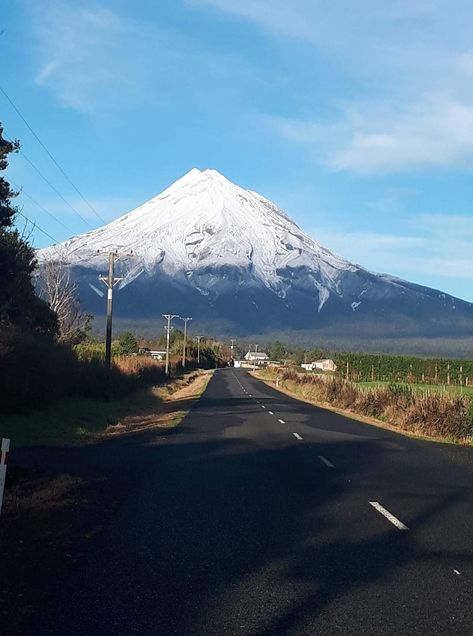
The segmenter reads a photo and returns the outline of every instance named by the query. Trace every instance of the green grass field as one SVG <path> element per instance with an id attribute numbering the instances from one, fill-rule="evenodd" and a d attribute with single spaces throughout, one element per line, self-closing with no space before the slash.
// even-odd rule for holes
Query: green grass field
<path id="1" fill-rule="evenodd" d="M 32 410 L 26 413 L 11 415 L 0 415 L 0 437 L 10 438 L 15 447 L 35 445 L 65 445 L 77 443 L 82 443 L 92 440 L 96 434 L 103 432 L 108 426 L 116 423 L 128 415 L 145 414 L 153 411 L 160 403 L 159 398 L 150 389 L 135 392 L 119 399 L 114 399 L 107 402 L 83 398 L 73 398 L 56 402 L 44 409 Z"/>
<path id="2" fill-rule="evenodd" d="M 469 386 L 469 387 L 454 385 L 443 385 L 421 384 L 414 384 L 407 384 L 414 391 L 428 393 L 432 393 L 436 392 L 463 395 L 473 398 L 473 387 Z M 391 382 L 376 381 L 371 382 L 357 382 L 356 385 L 361 388 L 378 388 L 388 386 Z M 396 383 L 400 385 L 405 383 Z"/>
<path id="3" fill-rule="evenodd" d="M 185 387 L 192 386 L 197 374 L 191 372 L 175 378 L 166 385 L 138 390 L 119 398 L 104 401 L 78 397 L 55 402 L 43 409 L 32 409 L 23 413 L 7 415 L 0 413 L 0 438 L 5 437 L 11 439 L 12 446 L 16 448 L 27 446 L 58 446 L 96 442 L 108 427 L 121 423 L 127 418 L 147 418 L 163 412 L 169 415 L 166 426 L 177 425 L 184 415 L 188 406 L 185 398 L 180 398 L 182 403 L 174 402 L 174 408 L 166 409 L 164 404 L 172 394 L 181 395 Z M 197 390 L 203 391 L 211 375 L 206 374 L 206 380 Z"/>

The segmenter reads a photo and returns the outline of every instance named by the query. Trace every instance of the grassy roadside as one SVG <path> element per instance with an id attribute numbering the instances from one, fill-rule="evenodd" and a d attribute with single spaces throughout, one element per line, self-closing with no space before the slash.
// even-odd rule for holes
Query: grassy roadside
<path id="1" fill-rule="evenodd" d="M 134 432 L 153 427 L 170 427 L 178 424 L 189 410 L 194 400 L 198 398 L 205 389 L 212 372 L 206 371 L 193 371 L 173 380 L 167 385 L 139 390 L 120 398 L 113 399 L 107 402 L 85 398 L 73 398 L 57 402 L 47 408 L 14 415 L 0 416 L 0 436 L 12 439 L 12 447 L 17 448 L 28 446 L 57 446 L 90 443 L 111 435 Z"/>
<path id="2" fill-rule="evenodd" d="M 327 383 L 320 379 L 313 382 L 302 381 L 296 377 L 285 378 L 271 370 L 261 370 L 253 373 L 255 377 L 283 393 L 298 400 L 326 409 L 355 420 L 399 433 L 412 438 L 438 442 L 472 445 L 473 441 L 467 433 L 472 428 L 471 415 L 465 412 L 468 407 L 468 402 L 464 403 L 461 396 L 451 396 L 453 403 L 445 396 L 440 396 L 438 392 L 431 395 L 421 395 L 416 392 L 410 402 L 409 397 L 392 395 L 380 386 L 381 393 L 376 393 L 376 388 L 362 387 L 337 379 Z M 370 391 L 370 395 L 362 395 L 366 392 Z M 278 376 L 278 385 L 275 384 Z"/>
<path id="3" fill-rule="evenodd" d="M 194 403 L 200 398 L 212 375 L 212 371 L 192 371 L 163 386 L 137 391 L 109 402 L 88 399 L 64 401 L 42 411 L 0 419 L 0 436 L 11 437 L 12 446 L 0 525 L 0 561 L 8 576 L 0 577 L 0 622 L 4 636 L 38 632 L 38 619 L 58 585 L 72 568 L 80 568 L 89 543 L 106 530 L 123 503 L 143 477 L 142 466 L 150 466 L 150 456 L 159 457 L 160 441 L 166 437 L 166 431 L 180 423 Z M 144 430 L 150 434 L 135 435 Z"/>
<path id="4" fill-rule="evenodd" d="M 449 394 L 453 395 L 462 396 L 462 395 L 473 398 L 473 387 L 469 386 L 449 385 L 444 384 L 438 385 L 432 384 L 410 383 L 409 386 L 413 391 L 426 394 L 437 393 Z M 369 389 L 374 388 L 384 388 L 389 386 L 393 382 L 381 381 L 364 381 L 355 383 L 357 387 Z"/>

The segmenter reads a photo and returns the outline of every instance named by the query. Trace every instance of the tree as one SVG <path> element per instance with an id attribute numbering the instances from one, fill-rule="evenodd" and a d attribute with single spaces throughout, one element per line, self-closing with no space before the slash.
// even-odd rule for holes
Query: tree
<path id="1" fill-rule="evenodd" d="M 285 349 L 283 345 L 280 341 L 274 341 L 271 345 L 269 353 L 270 359 L 276 361 L 280 361 L 284 359 L 286 353 Z"/>
<path id="2" fill-rule="evenodd" d="M 291 358 L 294 362 L 296 364 L 299 366 L 304 362 L 305 357 L 305 353 L 304 349 L 298 348 L 292 353 Z"/>
<path id="3" fill-rule="evenodd" d="M 134 335 L 131 331 L 128 331 L 121 333 L 118 339 L 118 344 L 117 351 L 118 355 L 131 355 L 138 352 L 138 341 Z"/>
<path id="4" fill-rule="evenodd" d="M 57 319 L 47 304 L 36 295 L 33 283 L 33 274 L 36 266 L 35 251 L 12 225 L 17 210 L 12 201 L 17 194 L 12 189 L 4 177 L 0 174 L 0 325 L 32 329 L 52 336 L 57 333 Z M 18 142 L 9 142 L 3 136 L 3 129 L 0 124 L 0 173 L 6 169 L 8 165 L 7 158 L 9 154 L 18 150 L 19 146 Z"/>
<path id="5" fill-rule="evenodd" d="M 57 316 L 60 341 L 69 344 L 77 344 L 86 339 L 90 326 L 91 316 L 83 311 L 77 295 L 77 285 L 71 281 L 70 271 L 61 260 L 50 260 L 42 263 L 39 268 L 39 284 L 40 294 Z"/>
<path id="6" fill-rule="evenodd" d="M 12 205 L 12 199 L 18 194 L 12 190 L 9 183 L 0 175 L 0 228 L 6 228 L 12 226 L 17 209 Z M 5 171 L 8 165 L 7 156 L 11 153 L 18 152 L 19 148 L 19 143 L 16 139 L 13 143 L 7 140 L 3 137 L 3 128 L 0 123 L 0 172 Z"/>

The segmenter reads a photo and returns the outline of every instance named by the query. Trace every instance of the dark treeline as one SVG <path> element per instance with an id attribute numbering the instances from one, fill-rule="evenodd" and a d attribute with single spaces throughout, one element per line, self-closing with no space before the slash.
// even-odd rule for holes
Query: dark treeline
<path id="1" fill-rule="evenodd" d="M 26 216 L 14 206 L 16 194 L 4 176 L 8 163 L 8 156 L 18 151 L 19 143 L 5 139 L 0 124 L 0 411 L 9 412 L 31 407 L 43 406 L 54 400 L 71 396 L 82 396 L 100 399 L 120 396 L 136 389 L 162 383 L 166 380 L 162 363 L 145 355 L 138 355 L 138 342 L 133 334 L 126 334 L 114 342 L 114 357 L 111 370 L 104 363 L 104 343 L 90 337 L 90 317 L 81 312 L 74 286 L 59 262 L 38 268 L 34 250 L 28 241 Z M 207 341 L 200 352 L 200 367 L 211 368 L 223 362 L 219 359 L 218 350 Z M 181 357 L 173 348 L 170 369 L 172 375 L 182 373 Z M 186 371 L 196 367 L 195 346 L 190 342 Z M 25 228 L 20 233 L 14 223 L 20 214 Z M 42 284 L 35 287 L 35 278 L 39 272 Z"/>

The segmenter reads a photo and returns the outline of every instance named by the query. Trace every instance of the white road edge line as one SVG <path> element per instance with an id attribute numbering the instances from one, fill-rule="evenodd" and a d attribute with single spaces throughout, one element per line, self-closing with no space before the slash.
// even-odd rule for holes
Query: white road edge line
<path id="1" fill-rule="evenodd" d="M 323 463 L 328 467 L 333 468 L 334 466 L 334 464 L 332 463 L 327 459 L 323 456 L 318 456 L 319 460 Z"/>
<path id="2" fill-rule="evenodd" d="M 380 504 L 375 501 L 370 501 L 370 505 L 374 508 L 381 514 L 387 518 L 390 522 L 400 530 L 408 530 L 409 528 L 393 515 Z"/>
<path id="3" fill-rule="evenodd" d="M 296 439 L 301 440 L 303 440 L 302 436 L 298 435 L 300 434 L 294 432 L 293 434 Z"/>
<path id="4" fill-rule="evenodd" d="M 281 424 L 285 424 L 285 421 L 281 419 L 278 419 L 278 420 Z"/>

